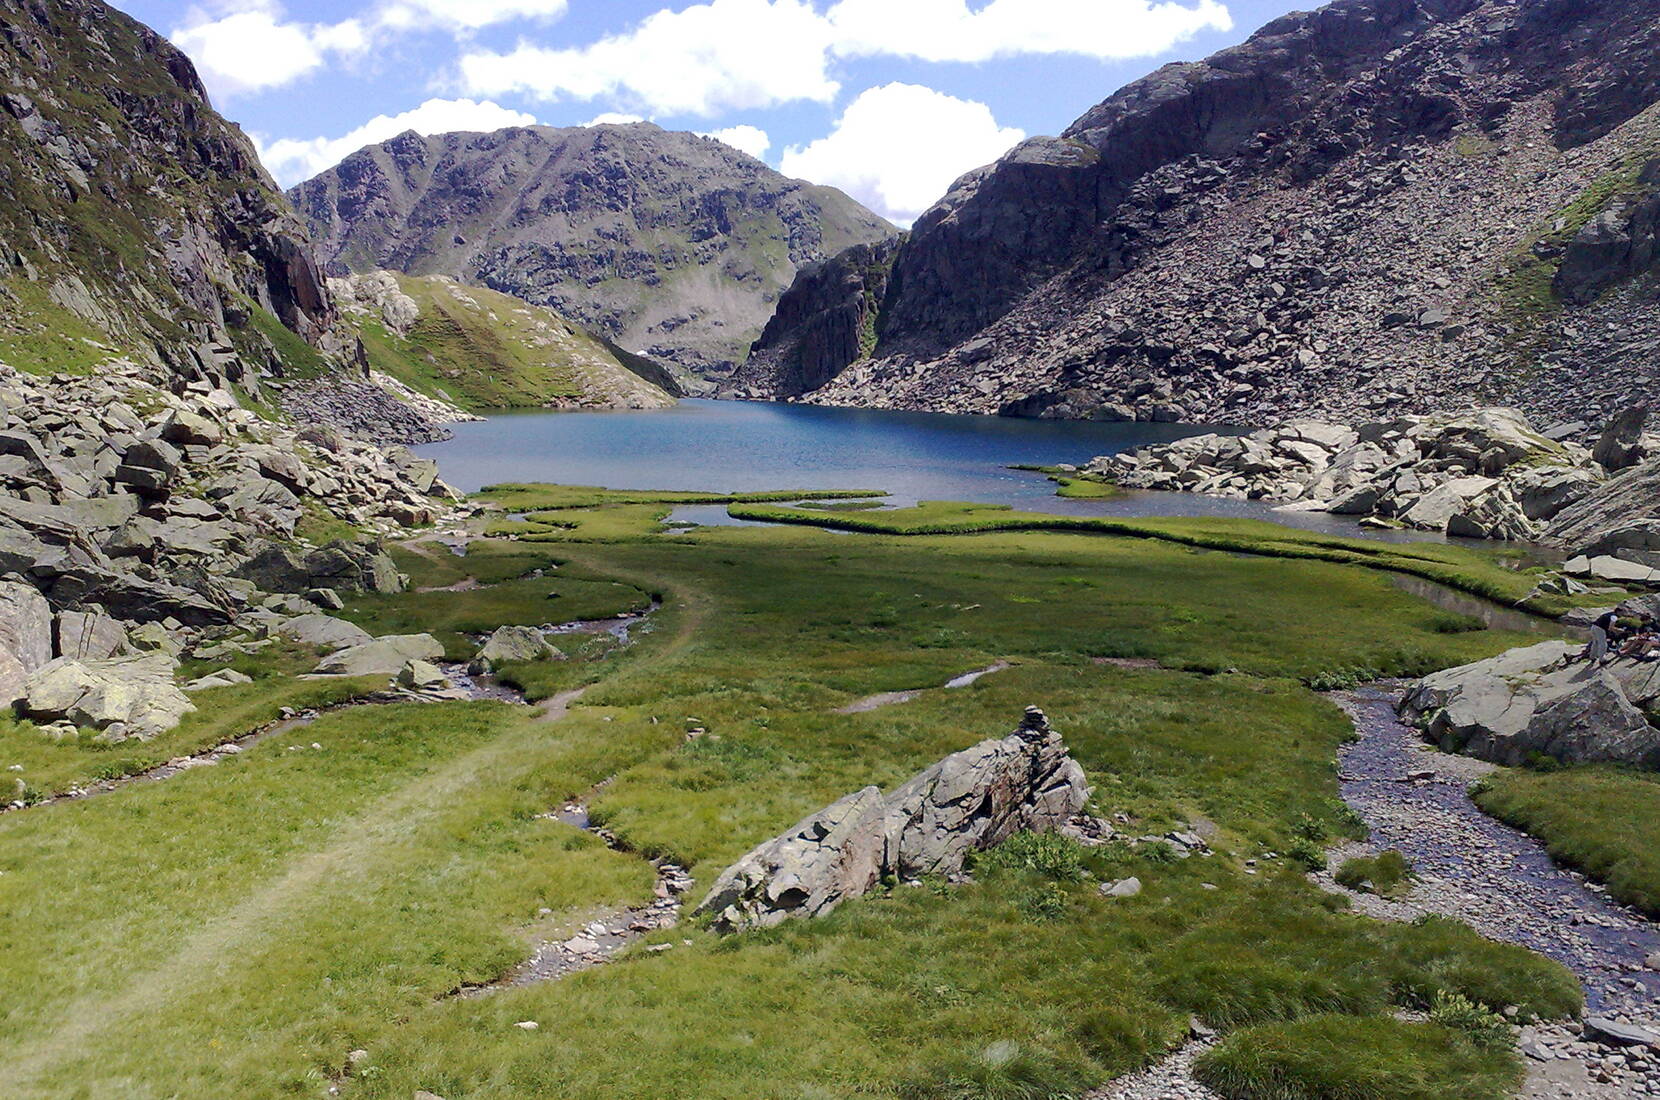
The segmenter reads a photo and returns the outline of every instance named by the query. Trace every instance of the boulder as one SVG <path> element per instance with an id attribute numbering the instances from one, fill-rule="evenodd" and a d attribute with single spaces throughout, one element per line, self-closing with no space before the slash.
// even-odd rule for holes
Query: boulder
<path id="1" fill-rule="evenodd" d="M 220 425 L 207 417 L 187 410 L 178 410 L 171 414 L 161 426 L 161 438 L 168 443 L 180 446 L 215 446 L 224 440 L 224 432 Z"/>
<path id="2" fill-rule="evenodd" d="M 1640 674 L 1635 662 L 1618 662 L 1600 667 L 1572 660 L 1581 647 L 1565 642 L 1545 642 L 1430 676 L 1415 683 L 1402 700 L 1402 715 L 1433 739 L 1485 760 L 1515 766 L 1540 753 L 1569 763 L 1610 762 L 1660 769 L 1660 732 L 1626 693 L 1625 679 L 1638 686 Z M 1647 679 L 1636 690 L 1647 692 Z"/>
<path id="3" fill-rule="evenodd" d="M 52 613 L 48 602 L 33 586 L 14 580 L 2 580 L 0 584 L 0 704 L 11 706 L 23 698 L 29 676 L 50 662 L 53 658 Z"/>
<path id="4" fill-rule="evenodd" d="M 397 673 L 396 682 L 399 687 L 416 692 L 431 692 L 448 691 L 454 686 L 442 669 L 428 661 L 422 660 L 409 660 Z"/>
<path id="5" fill-rule="evenodd" d="M 505 663 L 535 661 L 553 658 L 555 651 L 541 631 L 533 627 L 521 626 L 503 626 L 494 631 L 484 643 L 468 669 L 475 675 L 493 671 Z"/>
<path id="6" fill-rule="evenodd" d="M 189 682 L 183 686 L 183 690 L 188 693 L 220 687 L 251 683 L 252 677 L 237 670 L 226 668 Z"/>
<path id="7" fill-rule="evenodd" d="M 1650 413 L 1648 405 L 1638 404 L 1625 409 L 1607 426 L 1592 451 L 1593 459 L 1611 473 L 1622 471 L 1636 465 L 1646 457 L 1643 435 Z"/>
<path id="8" fill-rule="evenodd" d="M 315 613 L 300 615 L 283 621 L 274 628 L 277 634 L 303 644 L 333 650 L 363 645 L 373 641 L 373 637 L 355 624 L 325 614 Z"/>
<path id="9" fill-rule="evenodd" d="M 305 554 L 293 548 L 267 543 L 256 547 L 253 554 L 236 569 L 235 575 L 254 582 L 263 590 L 273 592 L 301 593 L 314 588 L 391 593 L 402 592 L 403 582 L 394 562 L 379 547 L 339 541 Z"/>
<path id="10" fill-rule="evenodd" d="M 430 634 L 386 636 L 338 651 L 323 659 L 315 670 L 316 674 L 328 676 L 397 676 L 411 660 L 435 661 L 443 657 L 444 649 Z"/>
<path id="11" fill-rule="evenodd" d="M 860 897 L 875 886 L 883 874 L 885 843 L 885 803 L 880 789 L 872 786 L 850 795 L 802 820 L 785 833 L 758 847 L 722 875 L 698 909 L 715 915 L 716 926 L 727 931 L 748 927 L 769 927 L 795 916 L 811 917 L 826 914 L 846 899 Z"/>
<path id="12" fill-rule="evenodd" d="M 1085 807 L 1090 793 L 1084 775 L 1040 710 L 1030 707 L 1020 728 L 1006 738 L 989 740 L 932 765 L 885 798 L 877 787 L 867 787 L 802 820 L 790 830 L 758 846 L 720 876 L 697 911 L 712 914 L 714 926 L 721 931 L 772 926 L 792 917 L 826 914 L 843 901 L 866 893 L 884 876 L 952 875 L 961 871 L 970 853 L 993 847 L 1019 831 L 1057 831 Z"/>
<path id="13" fill-rule="evenodd" d="M 126 625 L 96 609 L 86 611 L 66 611 L 59 614 L 56 621 L 56 655 L 82 661 L 110 659 L 126 647 L 127 640 Z"/>
<path id="14" fill-rule="evenodd" d="M 71 658 L 57 658 L 28 677 L 22 709 L 31 718 L 47 721 L 67 720 L 79 727 L 103 730 L 108 740 L 149 739 L 176 726 L 194 706 L 174 682 L 175 661 L 164 654 L 104 661 L 78 661 Z"/>

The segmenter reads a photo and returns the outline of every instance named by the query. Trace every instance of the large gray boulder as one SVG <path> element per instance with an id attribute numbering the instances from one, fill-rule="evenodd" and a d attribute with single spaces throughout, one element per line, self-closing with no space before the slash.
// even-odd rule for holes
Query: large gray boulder
<path id="1" fill-rule="evenodd" d="M 33 586 L 14 580 L 0 581 L 0 704 L 12 706 L 23 697 L 29 675 L 46 665 L 53 658 L 52 613 L 48 602 Z"/>
<path id="2" fill-rule="evenodd" d="M 57 658 L 28 677 L 22 710 L 30 717 L 42 721 L 67 720 L 80 727 L 102 730 L 106 740 L 149 739 L 176 726 L 185 714 L 196 709 L 174 681 L 175 662 L 167 655 L 156 654 L 106 661 L 78 661 L 71 658 Z"/>
<path id="3" fill-rule="evenodd" d="M 444 647 L 428 634 L 386 636 L 338 651 L 323 659 L 315 669 L 315 674 L 327 676 L 378 676 L 395 677 L 411 660 L 432 661 L 442 660 Z"/>
<path id="4" fill-rule="evenodd" d="M 488 637 L 468 668 L 474 675 L 493 671 L 507 663 L 536 661 L 552 658 L 556 652 L 539 629 L 526 626 L 502 626 Z"/>
<path id="5" fill-rule="evenodd" d="M 1639 707 L 1653 702 L 1653 692 L 1660 692 L 1643 664 L 1619 661 L 1602 667 L 1573 659 L 1581 647 L 1568 642 L 1545 642 L 1426 677 L 1410 687 L 1401 704 L 1402 715 L 1435 740 L 1480 758 L 1511 766 L 1525 763 L 1537 753 L 1569 763 L 1610 762 L 1660 769 L 1660 732 Z M 1640 701 L 1628 695 L 1627 682 Z"/>
<path id="6" fill-rule="evenodd" d="M 337 650 L 363 645 L 373 641 L 373 637 L 361 628 L 350 622 L 320 613 L 298 615 L 280 622 L 275 628 L 276 633 L 299 643 L 331 650 Z"/>
<path id="7" fill-rule="evenodd" d="M 379 593 L 396 593 L 403 590 L 402 580 L 394 562 L 379 547 L 338 541 L 304 554 L 293 548 L 270 544 L 261 545 L 236 571 L 236 575 L 254 582 L 263 590 L 272 592 L 301 593 L 314 588 L 330 588 L 340 591 L 363 591 Z"/>
<path id="8" fill-rule="evenodd" d="M 950 875 L 961 871 L 970 853 L 996 846 L 1019 831 L 1056 831 L 1086 806 L 1090 792 L 1085 776 L 1041 712 L 1032 707 L 1018 730 L 1005 738 L 988 740 L 932 765 L 885 798 L 877 787 L 867 787 L 804 819 L 791 829 L 757 847 L 721 875 L 697 910 L 712 914 L 715 928 L 724 931 L 771 926 L 793 917 L 819 915 L 869 891 L 884 876 Z"/>
<path id="9" fill-rule="evenodd" d="M 78 660 L 107 660 L 125 648 L 127 641 L 127 630 L 123 623 L 95 608 L 87 611 L 66 611 L 59 614 L 56 621 L 57 655 Z"/>

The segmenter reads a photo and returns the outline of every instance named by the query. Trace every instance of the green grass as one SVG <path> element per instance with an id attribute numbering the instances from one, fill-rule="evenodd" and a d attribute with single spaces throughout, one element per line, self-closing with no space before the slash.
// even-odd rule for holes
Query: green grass
<path id="1" fill-rule="evenodd" d="M 371 365 L 422 392 L 449 400 L 473 411 L 535 407 L 558 403 L 604 406 L 631 403 L 644 407 L 662 407 L 674 403 L 670 396 L 633 372 L 601 339 L 547 309 L 487 289 L 459 286 L 443 278 L 399 275 L 399 286 L 418 304 L 420 316 L 405 336 L 387 330 L 378 318 L 348 315 L 363 339 Z"/>
<path id="2" fill-rule="evenodd" d="M 874 534 L 907 535 L 978 534 L 1015 531 L 1058 531 L 1105 534 L 1163 540 L 1206 549 L 1338 562 L 1409 574 L 1544 616 L 1555 617 L 1570 609 L 1570 602 L 1553 597 L 1529 597 L 1540 572 L 1506 569 L 1498 552 L 1440 543 L 1385 543 L 1302 532 L 1261 521 L 1213 518 L 1130 520 L 1017 512 L 1005 506 L 948 502 L 925 502 L 913 508 L 887 511 L 872 515 L 825 515 L 802 509 L 738 502 L 727 509 L 733 517 L 756 522 L 803 525 Z"/>
<path id="3" fill-rule="evenodd" d="M 1232 1100 L 1505 1100 L 1521 1082 L 1522 1070 L 1515 1053 L 1482 1049 L 1458 1031 L 1432 1023 L 1415 1023 L 1383 1017 L 1358 1017 L 1334 1014 L 1252 1028 L 1230 1037 L 1199 1059 L 1195 1071 L 1200 1080 Z"/>
<path id="4" fill-rule="evenodd" d="M 335 366 L 315 348 L 286 326 L 274 315 L 249 299 L 243 299 L 242 303 L 250 318 L 250 328 L 274 348 L 286 371 L 286 377 L 303 381 L 321 378 L 333 372 Z M 245 337 L 240 343 L 246 345 L 243 349 L 250 359 L 257 361 L 261 358 L 256 347 Z"/>
<path id="5" fill-rule="evenodd" d="M 707 529 L 690 542 L 643 536 L 602 543 L 483 543 L 461 558 L 427 542 L 394 551 L 418 585 L 492 582 L 477 600 L 443 604 L 432 592 L 355 611 L 378 626 L 478 623 L 546 604 L 536 585 L 617 583 L 666 598 L 649 631 L 625 652 L 521 671 L 593 686 L 558 724 L 502 705 L 389 706 L 338 714 L 218 765 L 88 801 L 0 816 L 0 1053 L 10 1097 L 319 1094 L 344 1075 L 347 1051 L 369 1052 L 348 1086 L 353 1096 L 406 1100 L 418 1089 L 455 1097 L 1075 1096 L 1170 1049 L 1194 1013 L 1227 1030 L 1347 1012 L 1372 1029 L 1398 1007 L 1428 1010 L 1441 992 L 1548 1016 L 1576 1011 L 1579 990 L 1560 966 L 1447 922 L 1387 926 L 1347 912 L 1278 853 L 1299 837 L 1353 832 L 1338 797 L 1334 752 L 1351 731 L 1341 711 L 1301 683 L 1324 668 L 1373 665 L 1389 673 L 1449 665 L 1498 652 L 1520 639 L 1497 632 L 1440 633 L 1436 611 L 1371 570 L 1320 560 L 1209 553 L 1166 541 L 1044 531 L 916 539 L 838 539 L 793 527 Z M 448 1000 L 448 991 L 507 972 L 539 939 L 563 937 L 602 907 L 647 902 L 653 873 L 640 855 L 674 854 L 706 888 L 730 859 L 852 788 L 896 784 L 943 755 L 1010 730 L 1029 702 L 1044 706 L 1094 784 L 1094 806 L 1135 836 L 1209 820 L 1215 856 L 1177 862 L 1120 843 L 1090 850 L 1028 839 L 982 861 L 971 883 L 896 886 L 816 921 L 722 939 L 692 924 L 650 937 L 672 949 L 480 1000 Z M 1459 1088 L 1491 1080 L 1491 1063 L 1452 1059 L 1444 1028 L 1383 1036 L 1398 1073 L 1444 1074 Z M 540 815 L 584 794 L 630 855 Z M 835 713 L 854 698 L 903 688 L 920 692 L 914 702 L 859 714 Z M 947 678 L 1003 658 L 1013 666 L 959 691 L 938 688 Z M 1132 873 L 1145 883 L 1138 898 L 1102 899 L 1096 884 Z M 1154 655 L 1171 668 L 1127 671 L 1092 661 L 1114 655 Z"/>
<path id="6" fill-rule="evenodd" d="M 1598 765 L 1544 772 L 1507 768 L 1494 773 L 1477 788 L 1476 799 L 1483 810 L 1545 842 L 1553 858 L 1577 868 L 1606 885 L 1616 898 L 1654 917 L 1660 917 L 1660 776 Z"/>
<path id="7" fill-rule="evenodd" d="M 618 505 L 680 505 L 842 500 L 883 497 L 886 493 L 875 490 L 792 490 L 740 493 L 718 493 L 683 491 L 646 491 L 606 489 L 597 487 L 507 483 L 486 487 L 477 497 L 497 504 L 510 513 L 535 512 L 569 509 L 588 509 Z"/>
<path id="8" fill-rule="evenodd" d="M 41 283 L 18 278 L 9 278 L 0 283 L 0 301 L 4 306 L 4 317 L 0 319 L 0 361 L 26 373 L 43 374 L 54 373 L 87 374 L 99 365 L 128 350 L 118 345 L 115 339 L 53 301 Z"/>
<path id="9" fill-rule="evenodd" d="M 333 706 L 385 687 L 383 679 L 301 680 L 294 677 L 316 665 L 318 654 L 293 645 L 277 645 L 255 656 L 187 664 L 181 671 L 184 680 L 229 667 L 254 677 L 254 682 L 204 690 L 189 696 L 198 709 L 186 715 L 178 727 L 149 741 L 131 740 L 112 745 L 101 743 L 84 730 L 78 738 L 55 742 L 40 733 L 32 723 L 8 718 L 0 722 L 0 766 L 22 765 L 22 771 L 1 773 L 0 784 L 18 778 L 40 795 L 59 794 L 73 787 L 141 773 L 179 756 L 190 755 L 237 738 L 277 719 L 283 707 L 302 709 Z"/>
<path id="10" fill-rule="evenodd" d="M 1395 896 L 1411 886 L 1412 874 L 1410 865 L 1399 851 L 1391 849 L 1372 857 L 1356 857 L 1344 861 L 1334 874 L 1336 883 L 1350 889 L 1368 892 L 1387 897 Z"/>

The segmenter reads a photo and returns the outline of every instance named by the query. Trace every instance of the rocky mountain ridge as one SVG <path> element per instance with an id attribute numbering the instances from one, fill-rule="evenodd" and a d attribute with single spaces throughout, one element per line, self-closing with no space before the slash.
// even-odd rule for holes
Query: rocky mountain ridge
<path id="1" fill-rule="evenodd" d="M 894 228 L 839 191 L 784 178 L 755 159 L 712 139 L 642 123 L 561 129 L 534 127 L 424 137 L 412 131 L 361 151 L 290 193 L 328 260 L 356 273 L 382 268 L 418 275 L 445 275 L 545 305 L 631 350 L 708 375 L 721 375 L 740 361 L 798 268 L 852 246 L 890 238 Z"/>
<path id="2" fill-rule="evenodd" d="M 317 349 L 349 359 L 350 348 L 333 332 L 334 308 L 304 229 L 262 167 L 246 135 L 215 113 L 191 62 L 160 35 L 97 0 L 0 0 L 0 146 L 6 150 L 0 178 L 7 200 L 0 209 L 0 359 L 24 370 L 86 370 L 123 355 L 175 376 L 225 378 L 253 385 L 252 369 L 284 370 L 281 328 Z"/>
<path id="3" fill-rule="evenodd" d="M 918 224 L 869 289 L 877 302 L 874 347 L 860 357 L 798 325 L 773 328 L 730 391 L 835 404 L 1013 415 L 1271 424 L 1297 414 L 1350 422 L 1483 403 L 1516 405 L 1543 420 L 1605 420 L 1655 377 L 1660 357 L 1660 312 L 1654 308 L 1655 216 L 1660 166 L 1660 5 L 1651 0 L 1340 0 L 1314 12 L 1288 15 L 1205 62 L 1168 66 L 1094 107 L 1058 138 L 1030 139 L 995 164 L 967 175 Z M 796 315 L 814 317 L 850 294 L 842 284 L 816 292 L 803 280 Z M 825 362 L 842 364 L 832 381 L 811 389 Z M 816 371 L 794 368 L 801 343 Z"/>

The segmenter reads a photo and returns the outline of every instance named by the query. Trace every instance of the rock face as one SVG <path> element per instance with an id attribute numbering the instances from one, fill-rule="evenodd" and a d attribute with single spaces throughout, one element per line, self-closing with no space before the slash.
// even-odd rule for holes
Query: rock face
<path id="1" fill-rule="evenodd" d="M 290 193 L 328 258 L 356 272 L 389 269 L 416 275 L 447 275 L 552 308 L 627 348 L 708 375 L 726 373 L 742 358 L 797 268 L 851 246 L 891 238 L 894 228 L 837 190 L 786 179 L 759 162 L 716 141 L 643 123 L 564 129 L 533 127 L 424 137 L 411 132 L 354 154 L 338 166 Z"/>
<path id="2" fill-rule="evenodd" d="M 791 398 L 817 390 L 835 378 L 846 365 L 871 353 L 880 337 L 880 310 L 900 245 L 901 238 L 853 247 L 830 259 L 803 268 L 781 299 L 746 361 L 722 391 L 737 397 L 753 392 L 765 396 Z"/>
<path id="3" fill-rule="evenodd" d="M 1019 831 L 1055 831 L 1084 808 L 1090 793 L 1084 774 L 1041 712 L 1031 707 L 1020 728 L 1006 738 L 989 740 L 934 764 L 885 798 L 877 787 L 865 788 L 806 818 L 784 834 L 757 847 L 720 877 L 697 911 L 713 914 L 715 926 L 723 931 L 772 926 L 789 918 L 822 915 L 848 899 L 861 896 L 887 875 L 905 878 L 958 873 L 971 853 L 993 847 Z"/>
<path id="4" fill-rule="evenodd" d="M 1656 382 L 1660 318 L 1652 306 L 1656 189 L 1654 104 L 1660 99 L 1660 0 L 1586 4 L 1565 0 L 1337 0 L 1313 12 L 1289 14 L 1204 62 L 1167 66 L 1090 109 L 1059 137 L 1034 138 L 957 182 L 900 246 L 879 305 L 879 341 L 870 353 L 811 335 L 821 311 L 792 309 L 803 336 L 773 331 L 766 346 L 836 350 L 838 376 L 811 394 L 812 402 L 959 412 L 1269 425 L 1297 415 L 1348 422 L 1490 404 L 1517 405 L 1543 422 L 1603 419 Z M 765 357 L 743 382 L 753 392 L 788 394 L 802 377 L 787 354 Z"/>
<path id="5" fill-rule="evenodd" d="M 0 205 L 0 277 L 31 281 L 36 293 L 7 299 L 4 311 L 12 332 L 37 336 L 11 353 L 0 338 L 0 356 L 19 366 L 46 368 L 112 353 L 127 354 L 186 374 L 217 369 L 234 342 L 274 349 L 250 318 L 248 301 L 315 345 L 327 345 L 334 309 L 302 226 L 262 167 L 248 138 L 214 111 L 190 61 L 164 38 L 98 0 L 6 1 L 0 4 L 0 148 L 4 149 L 6 203 Z"/>
<path id="6" fill-rule="evenodd" d="M 1414 685 L 1402 701 L 1402 715 L 1435 740 L 1475 756 L 1505 765 L 1521 765 L 1537 753 L 1569 763 L 1611 762 L 1652 769 L 1660 768 L 1660 731 L 1653 719 L 1660 714 L 1660 666 L 1652 662 L 1617 661 L 1599 667 L 1572 659 L 1582 647 L 1568 643 L 1550 641 L 1427 677 Z"/>

